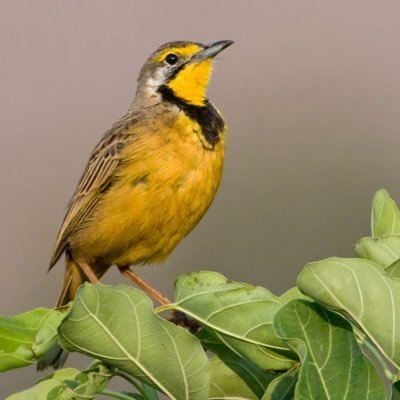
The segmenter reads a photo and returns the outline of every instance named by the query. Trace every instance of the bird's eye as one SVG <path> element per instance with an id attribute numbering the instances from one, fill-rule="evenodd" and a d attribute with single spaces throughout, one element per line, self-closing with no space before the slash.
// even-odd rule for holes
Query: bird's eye
<path id="1" fill-rule="evenodd" d="M 165 57 L 165 62 L 170 65 L 174 65 L 176 64 L 178 60 L 178 56 L 172 52 Z"/>

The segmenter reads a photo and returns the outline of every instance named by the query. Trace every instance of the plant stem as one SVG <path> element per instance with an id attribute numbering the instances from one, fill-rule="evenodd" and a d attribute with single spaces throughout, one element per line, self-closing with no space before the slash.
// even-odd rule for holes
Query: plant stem
<path id="1" fill-rule="evenodd" d="M 396 376 L 392 373 L 387 364 L 380 353 L 372 343 L 367 339 L 363 341 L 363 345 L 365 345 L 368 350 L 373 354 L 381 366 L 386 377 L 392 382 L 393 382 Z"/>
<path id="2" fill-rule="evenodd" d="M 159 314 L 164 311 L 168 311 L 174 309 L 174 303 L 169 303 L 171 304 L 162 305 L 154 309 L 154 312 L 157 314 Z"/>
<path id="3" fill-rule="evenodd" d="M 94 360 L 86 369 L 85 367 L 85 371 L 87 371 L 95 368 L 102 363 L 101 361 L 96 359 L 97 360 Z"/>
<path id="4" fill-rule="evenodd" d="M 114 372 L 114 376 L 118 376 L 124 379 L 133 385 L 136 389 L 143 397 L 147 399 L 147 396 L 140 384 L 133 378 L 128 374 L 123 371 L 119 370 L 117 370 Z"/>
<path id="5" fill-rule="evenodd" d="M 131 400 L 134 399 L 130 396 L 126 395 L 122 393 L 117 392 L 106 389 L 99 393 L 107 396 L 112 397 L 113 397 L 117 399 L 124 400 Z"/>
<path id="6" fill-rule="evenodd" d="M 386 377 L 392 382 L 394 382 L 396 378 L 396 375 L 392 373 L 387 363 L 380 352 L 378 350 L 370 340 L 367 335 L 366 335 L 357 328 L 353 326 L 353 330 L 358 338 L 361 345 L 365 346 L 369 351 L 373 355 L 380 365 Z"/>

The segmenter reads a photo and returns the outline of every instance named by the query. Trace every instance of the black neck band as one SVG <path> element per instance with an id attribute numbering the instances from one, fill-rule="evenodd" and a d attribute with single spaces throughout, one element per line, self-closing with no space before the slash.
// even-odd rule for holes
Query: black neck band
<path id="1" fill-rule="evenodd" d="M 200 106 L 189 104 L 183 99 L 175 95 L 172 89 L 171 89 L 165 85 L 161 85 L 158 90 L 164 100 L 175 105 L 185 113 L 189 117 L 194 120 L 200 125 L 203 135 L 209 144 L 213 147 L 218 143 L 220 139 L 219 135 L 223 131 L 225 124 L 222 118 L 213 105 L 206 99 L 204 106 Z"/>

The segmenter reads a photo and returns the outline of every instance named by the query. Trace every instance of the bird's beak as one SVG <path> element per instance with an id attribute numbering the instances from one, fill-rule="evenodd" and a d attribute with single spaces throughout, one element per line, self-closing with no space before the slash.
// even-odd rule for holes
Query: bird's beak
<path id="1" fill-rule="evenodd" d="M 234 43 L 232 40 L 222 40 L 224 41 L 219 41 L 205 46 L 205 48 L 199 52 L 195 54 L 192 58 L 193 61 L 199 61 L 207 59 L 214 57 L 226 48 Z"/>

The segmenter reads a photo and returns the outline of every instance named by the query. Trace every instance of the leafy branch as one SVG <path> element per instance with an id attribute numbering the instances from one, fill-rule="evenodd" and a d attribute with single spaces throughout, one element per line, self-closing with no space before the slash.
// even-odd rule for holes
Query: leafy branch
<path id="1" fill-rule="evenodd" d="M 0 372 L 22 367 L 38 362 L 57 343 L 70 352 L 80 352 L 91 358 L 93 363 L 83 372 L 69 367 L 55 372 L 25 391 L 9 396 L 7 400 L 45 399 L 50 400 L 95 399 L 99 394 L 118 399 L 158 400 L 161 393 L 172 399 L 220 399 L 303 400 L 307 399 L 368 400 L 400 399 L 400 289 L 400 212 L 386 191 L 382 190 L 375 195 L 372 208 L 371 237 L 360 239 L 355 248 L 358 258 L 332 258 L 307 264 L 298 276 L 297 285 L 279 297 L 264 288 L 231 281 L 216 272 L 203 271 L 181 275 L 176 281 L 174 303 L 154 309 L 151 300 L 141 291 L 125 285 L 110 286 L 85 284 L 81 287 L 75 300 L 66 310 L 40 308 L 12 317 L 0 317 Z M 170 311 L 183 313 L 201 327 L 197 332 L 187 330 L 165 319 Z M 106 387 L 114 376 L 123 377 L 131 386 L 131 392 L 115 392 Z M 392 387 L 391 394 L 385 391 L 389 383 Z M 381 378 L 380 371 L 384 372 L 386 378 Z"/>

